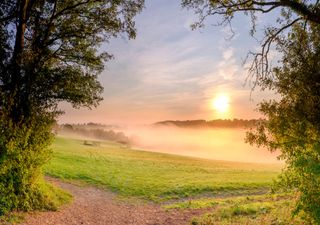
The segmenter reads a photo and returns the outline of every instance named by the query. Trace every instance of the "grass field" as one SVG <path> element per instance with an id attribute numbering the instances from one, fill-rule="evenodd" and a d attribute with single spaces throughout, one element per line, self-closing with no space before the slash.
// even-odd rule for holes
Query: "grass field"
<path id="1" fill-rule="evenodd" d="M 54 157 L 46 168 L 46 174 L 66 180 L 83 182 L 113 191 L 124 197 L 130 197 L 157 202 L 168 210 L 174 209 L 187 210 L 206 209 L 207 213 L 192 220 L 192 225 L 253 224 L 284 224 L 305 224 L 299 217 L 291 218 L 292 204 L 294 200 L 292 194 L 282 194 L 272 195 L 267 193 L 270 189 L 272 182 L 280 172 L 281 165 L 245 163 L 209 160 L 143 151 L 129 149 L 119 144 L 108 142 L 99 142 L 96 146 L 85 145 L 83 140 L 57 137 L 53 146 Z"/>
<path id="2" fill-rule="evenodd" d="M 200 159 L 186 157 L 173 155 L 126 149 L 119 144 L 103 142 L 98 146 L 90 146 L 84 145 L 84 140 L 69 139 L 61 137 L 57 137 L 53 146 L 54 156 L 51 162 L 46 168 L 46 174 L 52 176 L 68 180 L 80 180 L 90 184 L 109 189 L 118 193 L 123 196 L 131 196 L 154 201 L 162 201 L 173 199 L 190 197 L 255 194 L 267 191 L 272 181 L 280 171 L 280 165 L 268 165 L 248 163 L 241 163 Z"/>

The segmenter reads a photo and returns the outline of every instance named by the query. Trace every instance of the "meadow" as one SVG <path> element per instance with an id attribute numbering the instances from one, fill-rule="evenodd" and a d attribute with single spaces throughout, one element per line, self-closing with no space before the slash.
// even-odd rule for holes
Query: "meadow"
<path id="1" fill-rule="evenodd" d="M 115 192 L 121 197 L 139 199 L 155 202 L 168 210 L 173 209 L 185 210 L 202 209 L 209 209 L 210 212 L 192 221 L 193 224 L 261 224 L 261 220 L 270 222 L 276 220 L 282 225 L 281 221 L 286 221 L 290 219 L 289 211 L 292 200 L 290 195 L 269 195 L 271 184 L 281 170 L 281 164 L 265 164 L 219 161 L 137 150 L 132 150 L 121 144 L 109 142 L 86 142 L 81 139 L 72 139 L 59 136 L 56 139 L 52 147 L 53 151 L 53 157 L 50 163 L 46 166 L 45 171 L 47 175 L 69 181 L 74 181 L 92 185 Z"/>
<path id="2" fill-rule="evenodd" d="M 198 196 L 199 195 L 223 195 L 245 193 L 265 192 L 279 172 L 281 165 L 269 165 L 249 163 L 241 163 L 200 159 L 181 156 L 128 149 L 123 145 L 110 142 L 100 142 L 98 146 L 85 145 L 83 140 L 69 139 L 58 136 L 53 146 L 54 154 L 53 158 L 46 168 L 46 174 L 51 176 L 69 180 L 79 180 L 83 182 L 112 190 L 124 196 L 132 196 L 154 201 L 161 201 L 172 199 Z"/>

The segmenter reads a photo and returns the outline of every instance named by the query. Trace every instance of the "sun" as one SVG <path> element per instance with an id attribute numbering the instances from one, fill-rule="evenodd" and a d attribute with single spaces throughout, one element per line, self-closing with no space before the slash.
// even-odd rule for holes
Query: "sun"
<path id="1" fill-rule="evenodd" d="M 217 96 L 213 99 L 212 104 L 213 109 L 214 109 L 219 112 L 222 113 L 224 113 L 228 111 L 229 107 L 229 98 L 228 96 L 224 94 L 221 94 Z"/>

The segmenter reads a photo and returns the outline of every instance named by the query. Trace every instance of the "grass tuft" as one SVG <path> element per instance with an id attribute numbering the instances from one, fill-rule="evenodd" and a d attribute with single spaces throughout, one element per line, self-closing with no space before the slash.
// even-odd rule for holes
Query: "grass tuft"
<path id="1" fill-rule="evenodd" d="M 45 211 L 47 210 L 56 211 L 59 207 L 72 201 L 73 198 L 71 194 L 58 187 L 55 186 L 47 182 L 43 182 L 41 186 L 40 185 L 41 193 L 43 193 L 43 201 L 40 203 L 44 205 L 39 205 L 39 210 Z"/>
<path id="2" fill-rule="evenodd" d="M 42 180 L 43 181 L 39 181 L 39 185 L 37 187 L 37 193 L 34 194 L 38 196 L 37 197 L 33 199 L 33 204 L 34 208 L 31 210 L 46 211 L 54 211 L 58 210 L 61 206 L 68 203 L 72 201 L 72 195 L 58 187 L 55 186 L 47 182 Z M 7 225 L 18 224 L 24 220 L 24 213 L 20 212 L 13 211 L 0 216 L 0 224 L 3 225 Z"/>

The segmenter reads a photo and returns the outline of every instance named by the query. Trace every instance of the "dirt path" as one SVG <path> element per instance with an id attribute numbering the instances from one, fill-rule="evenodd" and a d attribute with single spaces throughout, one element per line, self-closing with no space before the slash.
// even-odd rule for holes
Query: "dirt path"
<path id="1" fill-rule="evenodd" d="M 158 205 L 152 204 L 134 203 L 130 203 L 118 200 L 115 194 L 92 187 L 85 186 L 85 187 L 54 180 L 53 182 L 74 195 L 74 201 L 70 204 L 62 208 L 56 212 L 43 212 L 28 214 L 25 217 L 25 222 L 20 225 L 175 225 L 190 224 L 191 218 L 202 213 L 199 211 L 189 211 L 173 210 L 167 211 L 163 209 Z"/>

